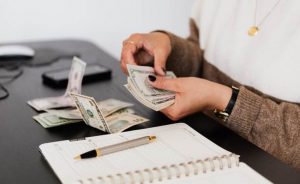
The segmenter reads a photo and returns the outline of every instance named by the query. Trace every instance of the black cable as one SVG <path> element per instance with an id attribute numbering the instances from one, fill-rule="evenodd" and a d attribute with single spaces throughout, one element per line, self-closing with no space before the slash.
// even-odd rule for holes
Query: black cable
<path id="1" fill-rule="evenodd" d="M 8 83 L 12 82 L 23 74 L 23 70 L 21 69 L 19 69 L 15 74 L 11 75 L 0 75 L 0 79 L 4 79 L 7 80 L 7 81 L 0 83 L 0 85 L 8 84 Z"/>
<path id="2" fill-rule="evenodd" d="M 4 82 L 0 82 L 0 91 L 3 91 L 4 95 L 3 94 L 2 97 L 0 93 L 0 101 L 8 97 L 9 96 L 9 92 L 5 87 L 4 85 L 14 81 L 15 80 L 20 77 L 23 73 L 23 69 L 20 69 L 21 65 L 34 66 L 40 66 L 49 65 L 60 60 L 61 59 L 65 59 L 76 56 L 80 57 L 80 54 L 76 53 L 72 53 L 67 54 L 61 53 L 55 50 L 54 50 L 49 54 L 50 49 L 45 49 L 47 50 L 38 50 L 37 55 L 31 60 L 27 62 L 28 61 L 18 61 L 12 62 L 4 61 L 0 62 L 0 69 L 6 70 L 7 72 L 11 72 L 18 71 L 14 74 L 7 74 L 0 76 L 0 80 L 7 80 Z M 35 63 L 36 59 L 38 61 L 45 60 L 44 55 L 49 56 L 45 59 L 48 60 L 41 63 Z"/>
<path id="3" fill-rule="evenodd" d="M 4 93 L 4 95 L 0 96 L 0 100 L 2 100 L 8 97 L 9 95 L 9 93 L 7 89 L 1 84 L 0 83 L 0 88 Z"/>
<path id="4" fill-rule="evenodd" d="M 11 75 L 0 75 L 0 79 L 3 79 L 7 81 L 0 83 L 0 90 L 2 90 L 4 94 L 1 97 L 0 95 L 0 100 L 6 99 L 9 95 L 9 91 L 6 89 L 4 85 L 9 83 L 12 82 L 18 78 L 23 74 L 23 70 L 21 69 L 19 69 L 15 74 Z"/>

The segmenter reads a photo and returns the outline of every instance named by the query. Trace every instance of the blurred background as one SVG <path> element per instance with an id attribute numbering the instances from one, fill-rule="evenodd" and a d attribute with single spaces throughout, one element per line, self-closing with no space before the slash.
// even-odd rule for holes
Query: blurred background
<path id="1" fill-rule="evenodd" d="M 83 39 L 93 42 L 119 60 L 122 41 L 127 38 L 130 34 L 137 32 L 147 32 L 158 29 L 162 29 L 171 31 L 176 34 L 184 37 L 188 35 L 188 21 L 192 6 L 195 0 L 102 0 L 0 0 L 0 18 L 1 26 L 0 43 L 31 41 L 58 39 Z"/>

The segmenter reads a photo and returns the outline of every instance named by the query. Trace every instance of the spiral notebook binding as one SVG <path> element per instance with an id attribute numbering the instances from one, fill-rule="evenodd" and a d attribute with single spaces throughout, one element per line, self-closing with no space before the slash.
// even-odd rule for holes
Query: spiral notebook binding
<path id="1" fill-rule="evenodd" d="M 119 173 L 114 175 L 110 175 L 98 177 L 93 179 L 89 178 L 84 181 L 79 179 L 78 183 L 89 183 L 110 184 L 131 184 L 140 183 L 142 184 L 146 182 L 148 183 L 152 183 L 157 180 L 157 181 L 170 180 L 175 178 L 188 177 L 191 175 L 195 175 L 204 174 L 208 172 L 214 172 L 217 170 L 222 170 L 227 167 L 227 168 L 231 168 L 234 166 L 239 166 L 239 155 L 233 154 L 228 155 L 216 156 L 212 158 L 207 158 L 203 160 L 199 159 L 194 161 L 184 162 L 177 164 L 167 165 L 160 167 L 148 168 L 143 170 L 139 170 L 123 173 Z"/>

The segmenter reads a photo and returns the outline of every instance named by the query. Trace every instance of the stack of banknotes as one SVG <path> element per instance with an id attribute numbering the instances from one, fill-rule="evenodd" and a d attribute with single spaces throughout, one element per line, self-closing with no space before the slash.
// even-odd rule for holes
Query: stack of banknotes
<path id="1" fill-rule="evenodd" d="M 80 95 L 83 76 L 84 75 L 86 63 L 78 58 L 74 57 L 69 75 L 67 89 L 63 96 L 34 99 L 26 102 L 31 106 L 38 111 L 47 111 L 33 117 L 33 119 L 40 123 L 43 127 L 48 128 L 69 124 L 74 123 L 82 122 L 82 120 L 88 125 L 103 131 L 110 133 L 114 133 L 123 131 L 128 128 L 135 125 L 148 121 L 148 119 L 142 117 L 134 114 L 134 110 L 130 109 L 133 105 L 133 104 L 112 98 L 98 102 L 96 102 L 94 98 L 82 95 Z M 71 108 L 76 106 L 78 109 Z M 53 108 L 61 108 L 57 110 Z M 68 108 L 66 109 L 60 109 L 62 108 Z"/>
<path id="2" fill-rule="evenodd" d="M 127 84 L 125 86 L 130 93 L 141 103 L 150 108 L 156 111 L 158 111 L 167 107 L 173 104 L 175 100 L 175 93 L 171 91 L 169 91 L 158 89 L 155 88 L 150 85 L 148 78 L 149 75 L 155 75 L 155 72 L 153 67 L 144 66 L 140 66 L 127 64 L 128 76 L 127 80 Z M 167 71 L 165 77 L 170 78 L 176 78 L 175 74 L 171 71 Z"/>
<path id="3" fill-rule="evenodd" d="M 68 124 L 82 122 L 82 120 L 88 125 L 103 131 L 110 133 L 122 132 L 128 128 L 138 124 L 143 123 L 150 120 L 134 114 L 134 110 L 130 108 L 133 104 L 119 100 L 115 99 L 109 99 L 97 102 L 91 97 L 75 94 L 71 94 L 72 98 L 79 104 L 78 109 L 61 109 L 57 110 L 53 109 L 49 109 L 45 112 L 35 116 L 33 118 L 45 128 L 49 128 Z"/>
<path id="4" fill-rule="evenodd" d="M 78 94 L 71 93 L 70 95 L 74 101 L 76 106 L 80 113 L 82 118 L 86 124 L 93 127 L 106 132 L 111 133 L 121 132 L 126 129 L 132 126 L 148 121 L 148 119 L 132 114 L 135 112 L 131 109 L 127 108 L 133 105 L 132 104 L 118 100 L 112 99 L 107 100 L 103 101 L 98 104 L 93 97 L 86 96 Z"/>

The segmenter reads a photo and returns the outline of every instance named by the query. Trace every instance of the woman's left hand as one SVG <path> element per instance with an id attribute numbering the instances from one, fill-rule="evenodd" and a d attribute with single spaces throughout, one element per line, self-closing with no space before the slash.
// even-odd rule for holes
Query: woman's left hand
<path id="1" fill-rule="evenodd" d="M 176 92 L 175 103 L 172 105 L 160 111 L 171 119 L 175 121 L 193 113 L 205 110 L 210 110 L 214 109 L 223 110 L 225 109 L 230 99 L 232 92 L 231 88 L 226 86 L 203 79 L 199 78 L 191 77 L 184 78 L 168 79 L 164 77 L 158 76 L 150 76 L 149 79 L 151 85 L 156 88 L 163 89 Z"/>

